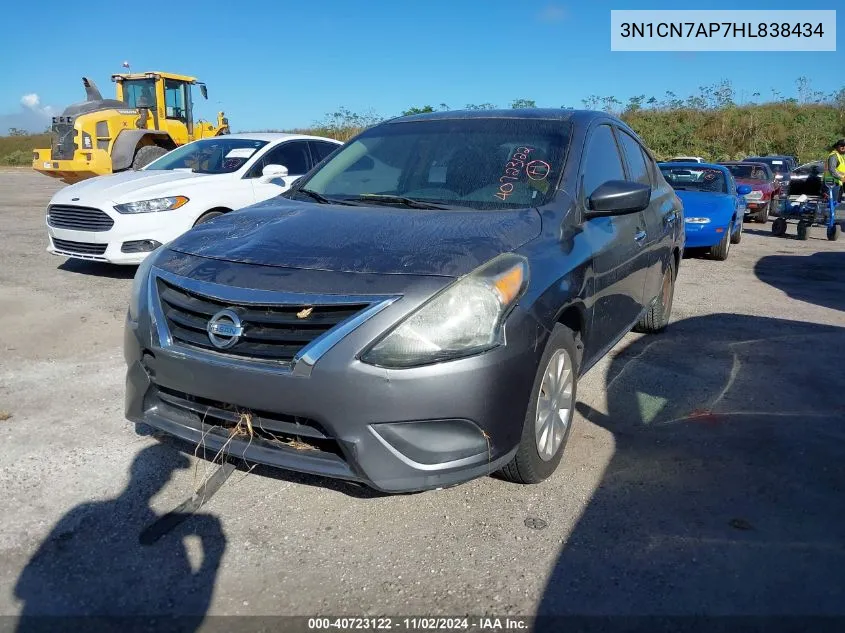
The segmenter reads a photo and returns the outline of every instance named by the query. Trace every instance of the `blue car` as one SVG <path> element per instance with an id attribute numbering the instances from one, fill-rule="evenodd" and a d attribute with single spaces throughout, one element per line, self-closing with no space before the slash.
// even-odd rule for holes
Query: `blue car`
<path id="1" fill-rule="evenodd" d="M 719 260 L 727 259 L 731 244 L 739 244 L 742 234 L 742 223 L 746 208 L 745 196 L 753 190 L 749 185 L 737 185 L 729 170 L 722 165 L 693 162 L 665 162 L 659 164 L 663 176 L 683 203 L 685 220 L 686 248 L 709 248 L 711 256 Z"/>

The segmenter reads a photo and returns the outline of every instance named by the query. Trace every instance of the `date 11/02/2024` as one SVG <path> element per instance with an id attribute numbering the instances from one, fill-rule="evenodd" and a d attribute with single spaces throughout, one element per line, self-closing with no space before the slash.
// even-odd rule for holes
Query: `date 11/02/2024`
<path id="1" fill-rule="evenodd" d="M 460 617 L 453 618 L 439 617 L 409 617 L 405 618 L 389 617 L 356 617 L 322 618 L 308 618 L 308 629 L 316 631 L 323 630 L 339 630 L 343 631 L 364 630 L 394 630 L 403 631 L 426 630 L 487 630 L 491 631 L 502 630 L 526 630 L 530 627 L 526 619 L 503 617 L 480 617 L 476 618 Z"/>

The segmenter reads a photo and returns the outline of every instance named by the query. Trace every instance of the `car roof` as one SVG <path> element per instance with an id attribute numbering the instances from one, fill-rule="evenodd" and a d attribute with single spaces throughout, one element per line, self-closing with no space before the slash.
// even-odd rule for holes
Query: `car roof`
<path id="1" fill-rule="evenodd" d="M 769 164 L 764 162 L 751 160 L 743 160 L 741 161 L 719 161 L 718 165 L 719 164 L 724 165 L 755 165 L 770 168 Z"/>
<path id="2" fill-rule="evenodd" d="M 314 139 L 341 142 L 330 138 L 302 134 L 274 132 L 258 132 L 254 133 L 244 132 L 245 133 L 228 134 L 225 138 L 256 140 L 271 142 L 282 140 L 301 139 Z"/>
<path id="3" fill-rule="evenodd" d="M 706 163 L 691 161 L 682 162 L 678 161 L 662 161 L 657 164 L 660 166 L 666 166 L 672 168 L 680 168 L 687 167 L 695 169 L 716 169 L 720 171 L 727 171 L 726 167 L 717 163 Z"/>
<path id="4" fill-rule="evenodd" d="M 627 127 L 621 120 L 604 112 L 588 110 L 580 110 L 557 108 L 518 108 L 514 109 L 466 110 L 454 110 L 410 115 L 397 117 L 385 123 L 397 123 L 414 121 L 435 120 L 490 119 L 524 119 L 566 121 L 578 123 L 587 123 L 597 118 L 610 119 Z"/>

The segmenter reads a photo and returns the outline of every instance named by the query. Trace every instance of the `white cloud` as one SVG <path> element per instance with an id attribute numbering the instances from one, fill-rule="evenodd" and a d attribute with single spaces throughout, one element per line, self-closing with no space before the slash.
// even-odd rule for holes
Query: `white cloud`
<path id="1" fill-rule="evenodd" d="M 21 105 L 29 109 L 37 109 L 40 105 L 40 97 L 35 93 L 31 93 L 22 96 L 20 100 Z"/>
<path id="2" fill-rule="evenodd" d="M 540 12 L 539 16 L 542 21 L 551 23 L 555 22 L 559 22 L 563 20 L 567 17 L 567 11 L 563 7 L 556 5 L 548 5 Z"/>
<path id="3" fill-rule="evenodd" d="M 30 93 L 22 96 L 20 100 L 21 105 L 26 109 L 31 111 L 44 117 L 51 117 L 54 111 L 51 106 L 41 106 L 41 101 L 39 95 L 35 93 Z"/>

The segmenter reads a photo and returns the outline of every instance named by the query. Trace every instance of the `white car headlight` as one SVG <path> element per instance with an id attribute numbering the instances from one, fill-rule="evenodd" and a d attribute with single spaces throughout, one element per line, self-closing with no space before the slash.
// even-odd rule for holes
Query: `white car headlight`
<path id="1" fill-rule="evenodd" d="M 685 223 L 698 224 L 705 224 L 711 222 L 711 218 L 701 217 L 690 217 L 685 219 Z"/>
<path id="2" fill-rule="evenodd" d="M 129 318 L 133 321 L 137 321 L 140 313 L 140 308 L 145 298 L 148 288 L 148 283 L 150 272 L 153 265 L 154 256 L 158 251 L 158 249 L 145 257 L 137 269 L 133 281 L 129 304 Z"/>
<path id="3" fill-rule="evenodd" d="M 173 196 L 114 205 L 114 209 L 120 213 L 125 214 L 130 214 L 154 212 L 174 210 L 179 208 L 188 202 L 188 198 L 184 196 Z"/>
<path id="4" fill-rule="evenodd" d="M 458 358 L 482 352 L 501 344 L 503 322 L 527 287 L 529 272 L 527 259 L 513 254 L 505 254 L 495 258 L 441 291 L 408 316 L 362 354 L 361 359 L 364 363 L 393 368 L 409 367 Z"/>
<path id="5" fill-rule="evenodd" d="M 757 200 L 762 199 L 763 195 L 763 192 L 759 190 L 755 190 L 743 196 L 748 200 Z"/>

